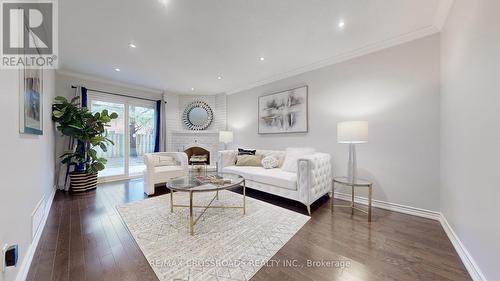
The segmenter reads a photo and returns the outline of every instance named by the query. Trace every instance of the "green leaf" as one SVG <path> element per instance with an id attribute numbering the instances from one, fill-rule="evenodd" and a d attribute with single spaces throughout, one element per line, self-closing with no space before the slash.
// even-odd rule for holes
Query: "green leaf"
<path id="1" fill-rule="evenodd" d="M 61 96 L 57 96 L 56 98 L 55 96 L 55 101 L 62 103 L 68 103 L 68 102 L 66 98 Z"/>
<path id="2" fill-rule="evenodd" d="M 106 139 L 102 136 L 98 135 L 99 136 L 96 136 L 92 138 L 91 137 L 90 143 L 94 146 L 98 145 L 103 141 Z"/>
<path id="3" fill-rule="evenodd" d="M 118 118 L 118 114 L 115 112 L 111 113 L 111 115 L 109 117 L 112 119 L 117 119 Z"/>
<path id="4" fill-rule="evenodd" d="M 82 127 L 76 124 L 69 124 L 68 126 L 75 129 L 82 129 Z"/>
<path id="5" fill-rule="evenodd" d="M 102 150 L 104 151 L 102 152 L 107 152 L 107 148 L 105 144 L 104 143 L 100 143 L 99 145 L 101 149 Z"/>
<path id="6" fill-rule="evenodd" d="M 108 116 L 104 115 L 105 116 L 101 116 L 100 120 L 102 121 L 100 122 L 107 123 L 111 121 L 111 118 Z"/>
<path id="7" fill-rule="evenodd" d="M 89 149 L 88 153 L 90 156 L 90 157 L 94 159 L 97 158 L 97 151 L 93 149 Z"/>
<path id="8" fill-rule="evenodd" d="M 63 116 L 64 114 L 65 113 L 57 110 L 54 110 L 53 112 L 53 116 L 57 118 L 59 118 Z"/>

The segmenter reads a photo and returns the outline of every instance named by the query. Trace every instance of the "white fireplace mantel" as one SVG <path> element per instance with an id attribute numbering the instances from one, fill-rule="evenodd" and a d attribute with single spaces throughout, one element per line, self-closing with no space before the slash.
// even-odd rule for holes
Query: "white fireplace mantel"
<path id="1" fill-rule="evenodd" d="M 210 152 L 210 159 L 211 165 L 214 165 L 215 161 L 217 161 L 217 153 L 220 149 L 219 135 L 219 131 L 213 130 L 198 131 L 182 130 L 173 130 L 169 132 L 171 135 L 170 142 L 170 146 L 173 151 L 177 151 L 182 152 L 191 147 L 196 146 L 203 148 Z"/>

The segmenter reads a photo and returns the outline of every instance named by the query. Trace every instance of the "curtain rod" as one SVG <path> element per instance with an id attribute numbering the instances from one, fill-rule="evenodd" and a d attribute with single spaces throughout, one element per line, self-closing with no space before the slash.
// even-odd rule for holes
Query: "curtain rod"
<path id="1" fill-rule="evenodd" d="M 129 95 L 121 94 L 110 92 L 99 90 L 87 88 L 87 90 L 95 92 L 103 93 L 108 94 L 125 97 L 139 99 L 141 100 L 154 101 L 156 102 L 158 100 L 153 99 L 143 98 Z M 77 86 L 71 86 L 72 89 L 77 88 Z"/>

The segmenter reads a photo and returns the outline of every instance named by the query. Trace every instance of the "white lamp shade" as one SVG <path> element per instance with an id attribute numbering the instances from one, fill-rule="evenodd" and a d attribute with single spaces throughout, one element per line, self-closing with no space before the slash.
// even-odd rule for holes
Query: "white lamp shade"
<path id="1" fill-rule="evenodd" d="M 225 144 L 231 143 L 233 140 L 233 132 L 231 131 L 220 131 L 219 134 L 219 141 Z"/>
<path id="2" fill-rule="evenodd" d="M 349 121 L 347 122 L 341 122 L 337 124 L 337 135 L 338 143 L 364 143 L 368 142 L 368 122 L 364 121 Z"/>

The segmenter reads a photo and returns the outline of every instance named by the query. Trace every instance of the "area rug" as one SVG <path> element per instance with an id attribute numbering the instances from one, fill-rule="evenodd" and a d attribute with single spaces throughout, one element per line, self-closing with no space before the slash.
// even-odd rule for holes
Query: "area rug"
<path id="1" fill-rule="evenodd" d="M 208 209 L 195 226 L 195 232 L 194 236 L 189 235 L 188 226 L 188 208 L 174 208 L 174 213 L 170 213 L 170 201 L 169 194 L 123 205 L 116 207 L 125 223 L 156 274 L 160 280 L 248 280 L 278 252 L 309 219 L 309 217 L 271 204 L 247 197 L 247 210 L 244 216 L 241 209 Z M 220 191 L 219 200 L 214 201 L 213 205 L 240 205 L 242 201 L 242 195 L 229 191 Z M 196 193 L 194 197 L 194 205 L 207 204 L 213 197 L 214 193 Z M 179 192 L 174 194 L 174 204 L 188 204 L 187 193 Z M 197 209 L 194 214 L 199 215 L 202 209 Z"/>

